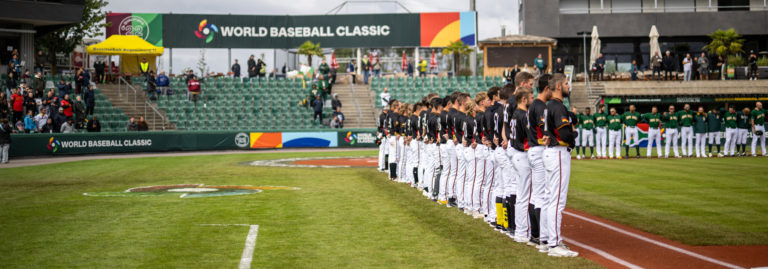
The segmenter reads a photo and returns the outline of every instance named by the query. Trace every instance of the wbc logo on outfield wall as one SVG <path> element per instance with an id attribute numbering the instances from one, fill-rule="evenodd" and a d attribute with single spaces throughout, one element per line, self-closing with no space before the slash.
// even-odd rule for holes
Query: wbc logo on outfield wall
<path id="1" fill-rule="evenodd" d="M 198 26 L 198 30 L 194 31 L 195 35 L 200 39 L 205 39 L 206 43 L 210 43 L 213 39 L 216 32 L 217 34 L 219 31 L 218 27 L 214 24 L 210 23 L 210 25 L 207 21 L 207 19 L 203 19 L 199 24 Z"/>

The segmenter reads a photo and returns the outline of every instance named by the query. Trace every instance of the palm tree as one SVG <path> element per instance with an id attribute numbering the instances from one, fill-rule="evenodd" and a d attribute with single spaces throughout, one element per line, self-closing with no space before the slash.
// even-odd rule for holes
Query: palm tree
<path id="1" fill-rule="evenodd" d="M 312 56 L 317 56 L 321 57 L 324 56 L 322 49 L 319 42 L 318 43 L 314 43 L 308 40 L 301 44 L 298 48 L 298 54 L 303 55 L 307 55 L 308 59 L 308 65 L 312 67 Z"/>
<path id="2" fill-rule="evenodd" d="M 460 55 L 466 55 L 471 53 L 471 49 L 465 43 L 460 40 L 456 41 L 449 42 L 449 46 L 445 47 L 442 52 L 444 54 L 453 54 L 454 60 L 454 75 L 458 75 L 460 67 L 459 63 Z"/>
<path id="3" fill-rule="evenodd" d="M 728 60 L 728 56 L 735 55 L 743 52 L 742 48 L 745 40 L 732 28 L 726 30 L 718 30 L 708 35 L 712 40 L 708 45 L 704 46 L 704 49 L 710 54 L 715 54 L 723 57 L 726 61 L 726 65 Z"/>

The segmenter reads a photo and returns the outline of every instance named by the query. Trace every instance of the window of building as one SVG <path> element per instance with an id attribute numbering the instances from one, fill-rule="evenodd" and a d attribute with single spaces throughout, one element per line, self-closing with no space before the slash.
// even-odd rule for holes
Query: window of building
<path id="1" fill-rule="evenodd" d="M 605 0 L 608 1 L 612 1 L 612 13 L 640 13 L 642 10 L 642 1 L 632 0 Z"/>
<path id="2" fill-rule="evenodd" d="M 718 7 L 718 11 L 749 11 L 749 0 L 719 0 L 716 2 Z"/>
<path id="3" fill-rule="evenodd" d="M 695 0 L 665 0 L 664 3 L 665 12 L 694 12 L 695 10 Z"/>
<path id="4" fill-rule="evenodd" d="M 584 14 L 588 13 L 589 9 L 589 0 L 561 0 L 559 4 L 560 6 L 560 14 Z"/>

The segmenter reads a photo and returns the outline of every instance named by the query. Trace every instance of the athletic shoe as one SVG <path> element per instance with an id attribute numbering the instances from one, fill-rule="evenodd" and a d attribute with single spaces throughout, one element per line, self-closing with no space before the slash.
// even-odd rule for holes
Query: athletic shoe
<path id="1" fill-rule="evenodd" d="M 682 158 L 682 156 L 676 156 L 676 158 Z"/>
<path id="2" fill-rule="evenodd" d="M 572 251 L 563 243 L 561 243 L 561 244 L 555 247 L 553 247 L 549 248 L 548 255 L 554 257 L 574 257 L 578 256 L 578 252 Z"/>
<path id="3" fill-rule="evenodd" d="M 542 253 L 546 253 L 549 252 L 550 248 L 548 245 L 542 242 L 537 247 L 538 251 Z"/>
<path id="4" fill-rule="evenodd" d="M 622 156 L 618 156 L 617 159 L 623 159 L 623 157 Z"/>
<path id="5" fill-rule="evenodd" d="M 525 244 L 529 246 L 535 247 L 539 245 L 539 241 L 538 238 L 533 238 L 533 237 Z"/>
<path id="6" fill-rule="evenodd" d="M 591 159 L 595 159 L 597 158 L 593 155 L 589 158 Z"/>
<path id="7" fill-rule="evenodd" d="M 485 217 L 482 215 L 484 214 L 482 214 L 478 212 L 473 212 L 472 217 L 473 215 L 473 218 L 477 219 Z"/>
<path id="8" fill-rule="evenodd" d="M 514 236 L 513 238 L 515 242 L 520 243 L 526 243 L 530 241 L 530 239 L 526 237 L 518 236 Z"/>
<path id="9" fill-rule="evenodd" d="M 445 200 L 439 200 L 437 201 L 441 204 L 447 205 L 447 201 Z"/>
<path id="10" fill-rule="evenodd" d="M 578 160 L 582 159 L 581 155 L 577 155 L 576 158 L 576 159 L 580 159 Z"/>
<path id="11" fill-rule="evenodd" d="M 723 157 L 726 156 L 722 153 L 719 153 L 718 152 L 717 157 Z"/>

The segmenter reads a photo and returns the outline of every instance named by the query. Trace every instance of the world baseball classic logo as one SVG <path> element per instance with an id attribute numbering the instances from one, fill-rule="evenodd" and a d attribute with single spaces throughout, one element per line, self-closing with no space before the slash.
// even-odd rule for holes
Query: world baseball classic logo
<path id="1" fill-rule="evenodd" d="M 205 39 L 206 43 L 210 43 L 213 39 L 215 34 L 219 32 L 218 27 L 214 24 L 208 24 L 207 19 L 204 19 L 199 23 L 198 30 L 195 31 L 195 35 L 200 39 Z"/>

